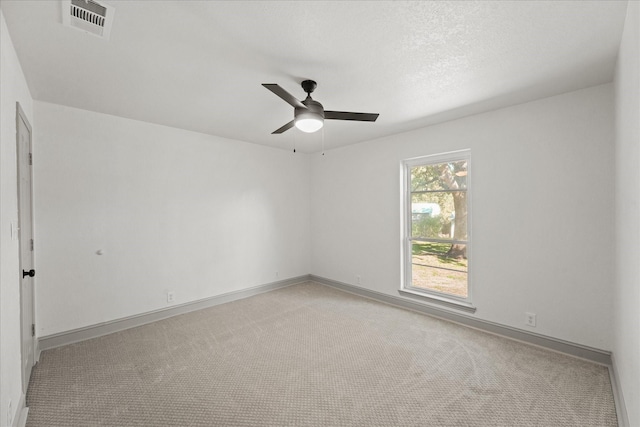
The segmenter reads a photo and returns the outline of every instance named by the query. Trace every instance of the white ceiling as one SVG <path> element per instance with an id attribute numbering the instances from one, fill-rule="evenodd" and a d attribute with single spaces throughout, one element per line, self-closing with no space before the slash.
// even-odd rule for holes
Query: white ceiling
<path id="1" fill-rule="evenodd" d="M 627 2 L 609 1 L 413 1 L 308 1 L 103 1 L 116 7 L 110 40 L 106 41 L 62 25 L 60 1 L 0 1 L 17 52 L 34 99 L 286 149 L 296 148 L 308 152 L 319 151 L 323 132 L 307 135 L 293 129 L 279 136 L 270 133 L 293 118 L 293 108 L 260 85 L 275 82 L 301 100 L 305 95 L 299 85 L 305 79 L 317 80 L 318 87 L 312 96 L 330 110 L 381 113 L 377 123 L 327 121 L 323 131 L 327 149 L 398 133 L 453 118 L 612 81 L 626 10 Z"/>

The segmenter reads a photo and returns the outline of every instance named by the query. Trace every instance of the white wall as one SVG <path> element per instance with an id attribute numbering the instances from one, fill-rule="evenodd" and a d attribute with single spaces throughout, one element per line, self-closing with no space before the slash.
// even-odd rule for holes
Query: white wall
<path id="1" fill-rule="evenodd" d="M 35 246 L 37 257 L 37 335 L 44 336 L 167 307 L 166 291 L 174 291 L 178 304 L 306 274 L 309 270 L 309 156 L 301 154 L 42 102 L 35 102 L 35 113 L 38 125 L 34 131 L 35 213 L 38 229 Z"/>
<path id="2" fill-rule="evenodd" d="M 4 15 L 0 9 L 0 167 L 0 327 L 0 425 L 5 426 L 9 417 L 15 419 L 22 391 L 21 373 L 20 312 L 19 250 L 18 241 L 11 238 L 11 227 L 18 224 L 16 149 L 16 102 L 20 102 L 22 109 L 33 126 L 33 108 L 31 96 L 8 31 Z M 13 410 L 8 414 L 9 401 Z"/>
<path id="3" fill-rule="evenodd" d="M 355 285 L 357 274 L 362 277 L 362 287 L 398 297 L 400 283 L 400 163 L 402 159 L 468 148 L 472 150 L 472 201 L 473 205 L 471 277 L 476 317 L 525 330 L 525 312 L 537 313 L 538 326 L 530 331 L 605 350 L 610 348 L 614 237 L 614 178 L 613 86 L 607 84 L 436 125 L 410 132 L 330 151 L 312 158 L 311 204 L 312 274 Z"/>
<path id="4" fill-rule="evenodd" d="M 41 102 L 33 103 L 1 13 L 0 62 L 0 239 L 0 426 L 6 422 L 9 399 L 15 416 L 21 393 L 19 315 L 18 242 L 9 236 L 11 223 L 17 223 L 15 128 L 15 104 L 18 100 L 34 128 L 37 307 L 38 337 L 166 307 L 166 290 L 174 290 L 179 304 L 268 282 L 307 273 L 354 284 L 356 275 L 362 276 L 362 287 L 397 296 L 400 273 L 400 161 L 405 158 L 471 147 L 473 168 L 473 240 L 472 279 L 477 318 L 524 329 L 524 311 L 538 313 L 538 327 L 530 331 L 594 347 L 613 350 L 631 425 L 640 425 L 639 311 L 640 299 L 639 169 L 638 2 L 630 2 L 614 87 L 604 85 L 441 124 L 395 136 L 309 156 Z M 615 176 L 616 224 L 612 221 Z"/>
<path id="5" fill-rule="evenodd" d="M 640 426 L 640 229 L 640 66 L 639 62 L 640 50 L 640 2 L 629 2 L 616 73 L 616 214 L 616 276 L 614 297 L 613 344 L 613 355 L 631 426 Z"/>

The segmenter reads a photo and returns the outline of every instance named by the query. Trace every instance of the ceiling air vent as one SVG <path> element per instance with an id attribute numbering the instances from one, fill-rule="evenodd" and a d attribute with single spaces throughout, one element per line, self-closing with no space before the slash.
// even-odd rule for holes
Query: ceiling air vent
<path id="1" fill-rule="evenodd" d="M 108 40 L 115 10 L 112 6 L 91 0 L 62 0 L 62 12 L 63 24 L 65 25 Z"/>

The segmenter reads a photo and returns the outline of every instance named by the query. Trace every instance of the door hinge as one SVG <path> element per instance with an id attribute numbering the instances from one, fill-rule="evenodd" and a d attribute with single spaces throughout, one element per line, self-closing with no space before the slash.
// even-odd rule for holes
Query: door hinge
<path id="1" fill-rule="evenodd" d="M 35 335 L 35 324 L 32 324 L 31 330 L 32 336 L 33 338 Z"/>
<path id="2" fill-rule="evenodd" d="M 32 157 L 32 153 L 29 153 L 29 165 L 32 165 L 32 159 L 33 161 Z"/>
<path id="3" fill-rule="evenodd" d="M 34 241 L 32 238 L 30 241 L 30 250 L 33 251 L 34 251 Z"/>

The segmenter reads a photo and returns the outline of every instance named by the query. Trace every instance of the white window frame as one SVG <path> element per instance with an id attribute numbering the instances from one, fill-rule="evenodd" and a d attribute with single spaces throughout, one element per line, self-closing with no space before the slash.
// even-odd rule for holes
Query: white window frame
<path id="1" fill-rule="evenodd" d="M 402 268 L 401 286 L 400 293 L 406 296 L 417 297 L 433 303 L 470 312 L 475 312 L 475 308 L 472 304 L 472 282 L 471 278 L 472 266 L 472 233 L 471 229 L 472 217 L 471 211 L 472 199 L 472 176 L 471 153 L 470 149 L 461 150 L 407 159 L 401 162 L 402 178 L 401 198 Z M 466 298 L 423 288 L 412 287 L 412 241 L 411 237 L 412 229 L 411 194 L 411 167 L 464 160 L 468 161 L 466 186 L 467 198 L 467 294 Z"/>

